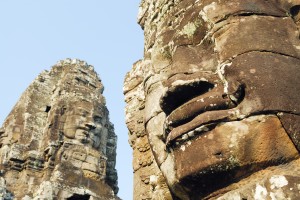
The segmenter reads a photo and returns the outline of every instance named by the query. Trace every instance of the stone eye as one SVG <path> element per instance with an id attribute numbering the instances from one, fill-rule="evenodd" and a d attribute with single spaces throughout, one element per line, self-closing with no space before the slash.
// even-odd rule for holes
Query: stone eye
<path id="1" fill-rule="evenodd" d="M 89 112 L 83 111 L 81 115 L 84 117 L 87 117 L 88 113 Z"/>
<path id="2" fill-rule="evenodd" d="M 101 123 L 102 122 L 102 118 L 99 116 L 95 116 L 94 118 L 94 122 L 97 123 Z"/>

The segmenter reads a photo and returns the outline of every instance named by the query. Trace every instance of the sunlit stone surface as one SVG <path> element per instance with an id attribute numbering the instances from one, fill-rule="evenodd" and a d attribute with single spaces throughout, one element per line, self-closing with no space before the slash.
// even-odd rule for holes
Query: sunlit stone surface
<path id="1" fill-rule="evenodd" d="M 144 58 L 136 63 L 126 77 L 124 88 L 126 107 L 126 120 L 129 131 L 129 139 L 133 150 L 134 188 L 134 199 L 185 199 L 189 200 L 212 199 L 300 199 L 299 185 L 300 115 L 300 42 L 299 38 L 300 18 L 300 3 L 296 0 L 226 0 L 222 1 L 208 0 L 142 0 L 138 20 L 144 31 L 145 39 Z"/>
<path id="2" fill-rule="evenodd" d="M 117 180 L 117 174 L 115 169 L 116 155 L 116 137 L 113 126 L 109 121 L 105 100 L 102 95 L 103 86 L 93 67 L 82 61 L 75 59 L 67 59 L 59 62 L 49 71 L 44 71 L 34 80 L 21 97 L 6 119 L 1 129 L 0 142 L 0 168 L 1 172 L 0 185 L 0 193 L 4 199 L 99 199 L 120 199 L 115 195 L 118 191 Z"/>

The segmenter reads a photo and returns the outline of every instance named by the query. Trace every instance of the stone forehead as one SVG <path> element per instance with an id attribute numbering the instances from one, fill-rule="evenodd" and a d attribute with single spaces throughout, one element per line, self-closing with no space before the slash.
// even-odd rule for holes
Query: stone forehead
<path id="1" fill-rule="evenodd" d="M 104 117 L 108 115 L 108 110 L 106 106 L 100 102 L 98 101 L 93 102 L 91 101 L 74 101 L 72 102 L 68 102 L 67 108 L 66 106 L 67 111 L 76 110 L 82 110 L 87 111 L 91 113 L 97 113 Z M 63 106 L 65 106 L 64 104 Z"/>
<path id="2" fill-rule="evenodd" d="M 72 59 L 66 59 L 61 61 L 60 61 L 52 67 L 52 68 L 49 73 L 51 74 L 55 73 L 60 74 L 62 73 L 62 76 L 67 76 L 73 73 L 76 77 L 76 75 L 80 77 L 80 78 L 84 78 L 90 81 L 92 80 L 101 82 L 101 80 L 95 70 L 93 66 L 88 64 L 84 61 L 83 61 L 76 59 L 70 60 Z"/>
<path id="3" fill-rule="evenodd" d="M 87 101 L 87 99 L 90 101 L 97 101 L 100 103 L 105 104 L 105 100 L 102 95 L 104 88 L 100 78 L 92 66 L 83 61 L 76 59 L 67 59 L 60 61 L 55 65 L 50 70 L 40 74 L 39 79 L 42 80 L 43 78 L 45 83 L 52 87 L 52 91 L 51 98 L 61 99 L 59 101 L 70 101 L 74 102 L 79 101 Z"/>
<path id="4" fill-rule="evenodd" d="M 140 4 L 138 16 L 138 22 L 144 30 L 146 36 L 154 33 L 169 32 L 177 33 L 182 32 L 191 33 L 192 30 L 196 30 L 198 24 L 188 23 L 199 21 L 199 19 L 204 20 L 199 27 L 207 26 L 206 22 L 209 24 L 222 21 L 232 14 L 236 15 L 248 13 L 263 15 L 265 14 L 278 17 L 280 16 L 285 17 L 288 13 L 293 11 L 291 9 L 299 4 L 299 0 L 273 0 L 269 1 L 251 0 L 226 0 L 222 1 L 208 0 L 176 0 L 172 1 L 164 0 L 142 0 Z M 146 38 L 146 42 L 152 40 L 152 37 Z M 182 29 L 181 25 L 189 25 Z M 159 36 L 166 34 L 168 35 L 171 33 L 163 33 Z M 170 32 L 165 30 L 171 28 Z M 218 9 L 218 13 L 214 11 Z"/>

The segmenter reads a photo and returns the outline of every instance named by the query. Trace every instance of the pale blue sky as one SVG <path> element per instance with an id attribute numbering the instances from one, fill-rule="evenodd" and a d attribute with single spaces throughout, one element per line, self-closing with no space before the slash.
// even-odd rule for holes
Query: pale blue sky
<path id="1" fill-rule="evenodd" d="M 115 131 L 118 136 L 117 167 L 119 178 L 119 196 L 125 200 L 132 200 L 132 153 L 128 143 L 127 130 L 124 120 L 124 100 L 122 89 L 125 73 L 130 70 L 133 63 L 142 57 L 143 51 L 143 32 L 136 22 L 139 0 L 121 0 L 117 1 L 89 0 L 82 1 L 72 0 L 55 0 L 47 1 L 29 0 L 25 1 L 9 0 L 10 1 L 0 0 L 0 67 L 1 71 L 0 86 L 0 125 L 2 123 L 22 93 L 38 74 L 43 70 L 48 69 L 59 60 L 67 58 L 78 58 L 84 60 L 93 65 L 103 81 L 105 88 L 104 94 L 106 98 L 111 120 L 115 126 Z"/>

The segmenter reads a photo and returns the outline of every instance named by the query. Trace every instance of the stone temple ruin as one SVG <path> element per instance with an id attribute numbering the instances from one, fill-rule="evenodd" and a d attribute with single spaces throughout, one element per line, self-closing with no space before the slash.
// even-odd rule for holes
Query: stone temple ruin
<path id="1" fill-rule="evenodd" d="M 141 0 L 138 21 L 144 31 L 145 39 L 144 58 L 136 62 L 125 77 L 124 90 L 126 105 L 126 122 L 129 132 L 129 141 L 133 150 L 134 200 L 204 200 L 208 199 L 229 200 L 300 200 L 300 14 L 300 0 Z M 0 199 L 8 200 L 13 199 L 45 199 L 118 200 L 117 173 L 115 169 L 116 155 L 116 136 L 109 120 L 103 92 L 103 86 L 92 66 L 88 65 L 84 61 L 67 59 L 53 66 L 52 70 L 41 73 L 27 89 L 6 119 L 0 130 Z"/>
<path id="2" fill-rule="evenodd" d="M 129 131 L 130 144 L 133 148 L 134 200 L 143 200 L 178 199 L 182 200 L 221 199 L 231 200 L 300 199 L 300 85 L 300 0 L 142 0 L 140 7 L 138 21 L 144 31 L 145 41 L 144 58 L 134 64 L 132 69 L 125 78 L 124 87 L 126 105 L 126 121 Z"/>
<path id="3" fill-rule="evenodd" d="M 51 70 L 42 72 L 25 91 L 5 121 L 0 132 L 0 189 L 1 199 L 21 199 L 25 200 L 36 199 L 97 199 L 101 200 L 112 199 L 120 199 L 115 195 L 118 191 L 117 180 L 117 173 L 115 168 L 116 156 L 116 144 L 117 138 L 114 132 L 113 125 L 109 122 L 108 113 L 102 93 L 104 88 L 93 67 L 82 61 L 75 59 L 66 59 L 53 66 Z"/>

